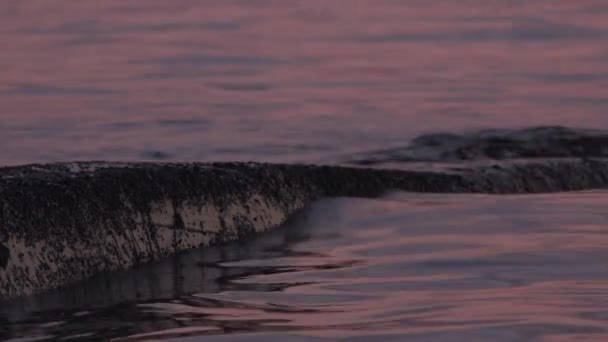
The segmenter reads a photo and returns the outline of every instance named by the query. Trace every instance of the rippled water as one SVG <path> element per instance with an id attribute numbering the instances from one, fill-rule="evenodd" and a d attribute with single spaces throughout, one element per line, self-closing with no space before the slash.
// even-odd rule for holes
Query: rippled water
<path id="1" fill-rule="evenodd" d="M 146 159 L 199 160 L 330 161 L 343 154 L 403 145 L 408 139 L 423 132 L 555 124 L 608 128 L 608 19 L 608 4 L 603 0 L 502 1 L 496 0 L 437 1 L 417 0 L 258 0 L 36 1 L 4 0 L 0 5 L 0 123 L 0 165 L 77 159 L 132 160 Z"/>
<path id="2" fill-rule="evenodd" d="M 423 133 L 551 125 L 608 129 L 608 3 L 603 0 L 500 1 L 496 0 L 306 0 L 38 1 L 2 0 L 0 12 L 0 165 L 71 160 L 244 160 L 339 163 L 365 151 L 386 151 L 372 158 L 353 159 L 366 164 L 389 161 L 463 159 L 490 155 L 480 143 L 482 135 L 430 135 L 408 148 L 408 140 Z M 333 340 L 340 337 L 363 341 L 373 336 L 381 340 L 460 341 L 539 341 L 608 340 L 608 293 L 606 192 L 501 197 L 398 194 L 376 200 L 342 199 L 322 201 L 284 228 L 251 242 L 192 251 L 132 272 L 112 274 L 45 295 L 0 304 L 0 339 L 107 338 L 195 340 L 199 338 L 269 340 Z M 537 140 L 525 138 L 518 154 L 538 153 Z M 603 136 L 587 153 L 603 152 Z M 549 152 L 560 140 L 539 140 Z M 437 146 L 435 137 L 447 138 Z"/>
<path id="3" fill-rule="evenodd" d="M 0 338 L 24 337 L 57 338 L 124 338 L 132 340 L 167 338 L 184 341 L 193 341 L 203 336 L 220 340 L 334 340 L 339 337 L 364 341 L 373 336 L 381 340 L 446 341 L 598 341 L 608 339 L 608 283 L 607 192 L 580 192 L 560 196 L 546 195 L 500 196 L 442 195 L 396 193 L 376 200 L 360 199 L 335 199 L 318 202 L 289 225 L 249 243 L 193 251 L 129 272 L 100 277 L 71 288 L 3 306 L 0 311 L 6 325 L 0 332 Z"/>

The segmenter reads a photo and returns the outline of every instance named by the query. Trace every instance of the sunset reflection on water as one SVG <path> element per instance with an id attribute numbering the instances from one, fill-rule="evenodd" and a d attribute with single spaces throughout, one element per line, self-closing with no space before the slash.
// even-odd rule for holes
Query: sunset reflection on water
<path id="1" fill-rule="evenodd" d="M 82 159 L 132 160 L 137 159 L 206 160 L 333 161 L 336 155 L 403 144 L 420 132 L 555 124 L 608 128 L 606 90 L 608 85 L 607 6 L 602 0 L 533 2 L 472 0 L 466 1 L 321 0 L 303 1 L 163 1 L 129 2 L 110 0 L 101 2 L 41 1 L 7 1 L 0 5 L 0 70 L 4 81 L 0 83 L 0 143 L 6 150 L 0 157 L 1 164 Z"/>
<path id="2" fill-rule="evenodd" d="M 421 133 L 548 125 L 608 129 L 608 3 L 603 0 L 500 1 L 496 0 L 209 0 L 83 1 L 3 0 L 0 9 L 0 165 L 76 160 L 241 161 L 340 163 L 356 153 L 402 146 Z M 0 340 L 19 337 L 146 340 L 160 338 L 193 341 L 203 336 L 220 340 L 333 340 L 342 336 L 351 340 L 476 341 L 541 341 L 608 340 L 608 280 L 606 276 L 607 224 L 605 192 L 528 196 L 497 196 L 397 194 L 376 200 L 342 199 L 320 201 L 290 225 L 249 243 L 195 250 L 130 272 L 102 276 L 70 288 L 0 305 Z"/>
<path id="3" fill-rule="evenodd" d="M 490 338 L 494 341 L 532 340 L 561 341 L 576 337 L 599 340 L 607 333 L 608 282 L 604 263 L 608 242 L 605 232 L 608 221 L 605 213 L 606 195 L 603 191 L 560 195 L 497 196 L 396 194 L 376 200 L 352 199 L 325 200 L 318 203 L 288 226 L 250 242 L 188 252 L 174 258 L 128 272 L 100 277 L 69 288 L 26 300 L 17 301 L 1 310 L 10 322 L 4 336 L 37 336 L 42 334 L 58 338 L 84 334 L 102 338 L 150 339 L 229 338 L 259 340 L 293 338 L 332 340 L 339 338 L 365 339 L 374 336 L 383 340 L 407 340 L 475 341 Z"/>

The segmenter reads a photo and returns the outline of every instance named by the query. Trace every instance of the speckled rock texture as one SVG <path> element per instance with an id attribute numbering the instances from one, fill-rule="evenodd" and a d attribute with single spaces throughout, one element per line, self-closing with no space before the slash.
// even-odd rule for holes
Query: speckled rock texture
<path id="1" fill-rule="evenodd" d="M 518 193 L 575 190 L 605 187 L 608 183 L 608 161 L 604 159 L 572 159 L 553 160 L 519 160 L 471 164 L 419 164 L 392 170 L 349 167 L 241 163 L 185 164 L 127 163 L 70 163 L 0 168 L 0 299 L 32 294 L 65 285 L 105 271 L 128 269 L 136 265 L 158 259 L 178 251 L 245 238 L 283 224 L 296 212 L 322 197 L 345 196 L 374 197 L 392 189 L 422 192 L 463 192 Z"/>

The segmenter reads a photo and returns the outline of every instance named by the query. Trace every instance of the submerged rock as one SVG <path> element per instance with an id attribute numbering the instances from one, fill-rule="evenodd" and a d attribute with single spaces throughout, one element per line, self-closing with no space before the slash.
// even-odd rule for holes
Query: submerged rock
<path id="1" fill-rule="evenodd" d="M 357 168 L 353 167 L 238 163 L 187 164 L 151 163 L 68 163 L 0 168 L 0 298 L 28 295 L 69 284 L 101 272 L 125 269 L 169 255 L 182 250 L 247 238 L 283 224 L 296 212 L 321 197 L 344 196 L 374 197 L 392 189 L 421 192 L 467 192 L 516 193 L 575 190 L 604 187 L 608 184 L 608 159 L 567 159 L 525 160 L 489 163 L 414 165 L 398 170 Z"/>
<path id="2" fill-rule="evenodd" d="M 608 157 L 608 131 L 585 129 L 568 128 L 559 126 L 547 126 L 522 129 L 502 129 L 484 130 L 465 134 L 443 133 L 426 134 L 413 139 L 408 145 L 403 147 L 366 153 L 352 158 L 349 163 L 359 165 L 378 165 L 389 162 L 418 162 L 422 161 L 445 162 L 453 162 L 492 159 L 500 160 L 522 158 L 553 158 L 576 157 Z"/>

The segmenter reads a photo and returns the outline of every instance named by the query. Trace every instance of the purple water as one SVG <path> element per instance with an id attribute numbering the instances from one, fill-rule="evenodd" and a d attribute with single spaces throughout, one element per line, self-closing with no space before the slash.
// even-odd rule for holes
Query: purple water
<path id="1" fill-rule="evenodd" d="M 122 1 L 5 1 L 0 4 L 0 137 L 0 164 L 99 159 L 110 160 L 243 160 L 332 162 L 337 156 L 365 150 L 399 146 L 420 133 L 481 128 L 498 128 L 561 124 L 566 126 L 608 128 L 608 19 L 608 5 L 603 0 L 505 1 L 470 0 L 465 1 L 333 0 L 294 1 L 290 0 Z"/>
<path id="2" fill-rule="evenodd" d="M 0 11 L 0 165 L 73 160 L 156 160 L 205 161 L 238 160 L 338 163 L 371 150 L 397 151 L 418 135 L 437 132 L 457 133 L 486 128 L 517 128 L 546 125 L 608 129 L 608 3 L 601 0 L 502 1 L 492 0 L 209 0 L 83 1 L 3 0 Z M 129 272 L 102 276 L 63 290 L 0 305 L 0 340 L 25 341 L 62 339 L 193 340 L 331 340 L 498 341 L 599 341 L 608 339 L 606 302 L 608 293 L 606 192 L 501 197 L 398 194 L 376 200 L 338 199 L 319 202 L 292 224 L 249 243 L 197 250 Z M 434 159 L 437 150 L 407 149 L 398 156 Z"/>
<path id="3" fill-rule="evenodd" d="M 210 340 L 307 340 L 331 341 L 343 338 L 347 340 L 478 341 L 602 341 L 608 337 L 608 271 L 605 261 L 608 256 L 608 217 L 605 213 L 606 192 L 582 192 L 559 195 L 493 196 L 465 195 L 393 194 L 376 200 L 356 199 L 334 199 L 319 202 L 289 225 L 251 242 L 196 250 L 128 272 L 98 277 L 72 287 L 32 298 L 8 303 L 0 309 L 7 325 L 0 338 L 26 337 L 44 340 L 73 338 L 143 340 L 168 339 L 179 341 Z"/>

